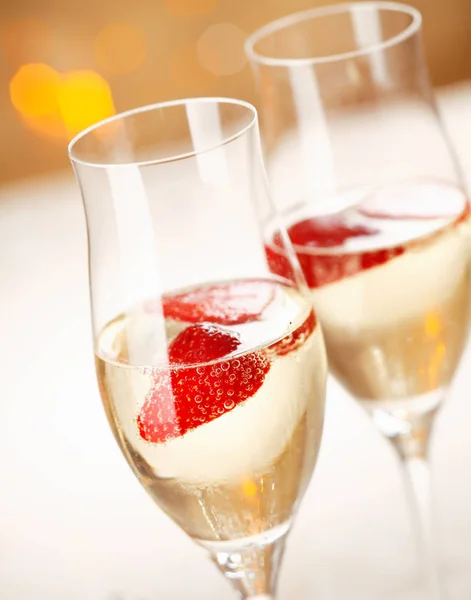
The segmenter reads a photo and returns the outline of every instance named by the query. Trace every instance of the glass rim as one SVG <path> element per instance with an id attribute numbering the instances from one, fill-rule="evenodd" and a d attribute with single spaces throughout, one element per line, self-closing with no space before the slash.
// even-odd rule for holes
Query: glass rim
<path id="1" fill-rule="evenodd" d="M 409 38 L 419 31 L 422 23 L 422 16 L 419 10 L 409 5 L 398 2 L 375 0 L 363 2 L 349 2 L 299 11 L 270 22 L 264 25 L 249 35 L 245 42 L 245 51 L 252 62 L 267 66 L 292 67 L 332 63 L 367 55 L 393 47 Z M 384 41 L 351 51 L 323 56 L 315 56 L 300 58 L 276 58 L 256 52 L 255 45 L 272 34 L 294 25 L 321 17 L 349 12 L 353 9 L 360 10 L 375 8 L 381 10 L 408 14 L 412 19 L 411 23 L 396 35 Z"/>
<path id="2" fill-rule="evenodd" d="M 96 168 L 117 168 L 134 166 L 139 167 L 171 163 L 201 155 L 212 151 L 228 144 L 242 136 L 256 124 L 258 116 L 257 110 L 251 103 L 238 99 L 226 97 L 193 97 L 161 102 L 145 105 L 121 112 L 97 122 L 86 128 L 73 137 L 68 146 L 68 155 L 71 163 Z M 130 118 L 143 113 L 149 113 L 156 110 L 191 104 L 221 104 L 238 105 L 248 109 L 252 116 L 249 123 L 233 134 L 224 138 L 221 142 L 198 151 L 194 150 L 179 154 L 171 154 L 162 158 L 138 161 L 140 160 L 118 163 L 111 163 L 85 160 L 75 155 L 74 150 L 77 143 L 94 132 L 109 124 Z"/>

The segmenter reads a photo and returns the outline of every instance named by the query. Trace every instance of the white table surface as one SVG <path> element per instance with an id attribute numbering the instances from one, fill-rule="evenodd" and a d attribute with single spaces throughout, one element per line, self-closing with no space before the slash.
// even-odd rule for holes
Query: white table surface
<path id="1" fill-rule="evenodd" d="M 233 598 L 230 588 L 204 555 L 151 501 L 134 478 L 117 447 L 106 422 L 95 383 L 88 298 L 85 225 L 79 194 L 71 175 L 23 183 L 0 190 L 0 356 L 1 372 L 0 421 L 0 600 L 146 600 L 165 599 L 223 600 Z M 280 600 L 337 599 L 413 599 L 421 597 L 405 502 L 395 456 L 358 407 L 331 381 L 323 447 L 316 472 L 290 538 L 280 582 Z M 471 351 L 466 353 L 449 401 L 438 419 L 433 448 L 436 508 L 440 538 L 440 557 L 451 599 L 471 598 Z M 471 177 L 471 86 L 462 85 L 439 93 L 446 119 L 469 181 Z"/>

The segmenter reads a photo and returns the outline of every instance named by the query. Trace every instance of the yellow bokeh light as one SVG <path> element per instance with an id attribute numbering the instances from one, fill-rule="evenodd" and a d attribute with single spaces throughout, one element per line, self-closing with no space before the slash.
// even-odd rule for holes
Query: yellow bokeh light
<path id="1" fill-rule="evenodd" d="M 39 63 L 25 65 L 19 69 L 10 82 L 10 96 L 12 104 L 21 116 L 25 125 L 39 135 L 54 138 L 67 139 L 96 122 L 115 114 L 115 109 L 109 84 L 100 75 L 90 70 L 75 71 L 61 75 L 50 66 Z"/>
<path id="2" fill-rule="evenodd" d="M 165 0 L 164 5 L 167 12 L 171 15 L 182 17 L 186 17 L 209 14 L 215 10 L 219 0 Z"/>
<path id="3" fill-rule="evenodd" d="M 441 378 L 441 371 L 445 357 L 446 353 L 446 347 L 443 342 L 439 342 L 435 348 L 430 358 L 430 363 L 428 369 L 429 380 L 429 384 L 430 390 L 438 386 L 440 382 Z"/>
<path id="4" fill-rule="evenodd" d="M 242 486 L 243 488 L 243 492 L 246 497 L 252 497 L 256 496 L 258 491 L 258 487 L 255 481 L 251 479 L 247 479 L 243 482 Z"/>
<path id="5" fill-rule="evenodd" d="M 54 114 L 58 109 L 57 98 L 61 80 L 60 74 L 46 64 L 38 63 L 34 63 L 25 65 L 19 69 L 10 82 L 10 95 L 13 106 L 25 117 L 36 117 Z"/>
<path id="6" fill-rule="evenodd" d="M 115 110 L 110 88 L 105 79 L 95 72 L 90 70 L 82 70 L 69 73 L 64 78 L 59 90 L 58 100 L 60 113 L 69 134 L 72 135 L 101 120 L 115 114 Z"/>
<path id="7" fill-rule="evenodd" d="M 124 22 L 116 22 L 107 24 L 99 33 L 95 41 L 95 56 L 97 64 L 103 69 L 113 74 L 125 74 L 136 70 L 144 63 L 147 53 L 146 42 L 143 31 L 138 27 L 132 24 Z"/>
<path id="8" fill-rule="evenodd" d="M 440 333 L 442 329 L 441 321 L 437 315 L 433 311 L 426 316 L 425 325 L 425 333 L 430 337 L 437 337 Z"/>

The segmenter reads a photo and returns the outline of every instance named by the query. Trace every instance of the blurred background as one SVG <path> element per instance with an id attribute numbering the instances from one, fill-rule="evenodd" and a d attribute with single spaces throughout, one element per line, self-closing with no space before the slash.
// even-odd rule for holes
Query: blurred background
<path id="1" fill-rule="evenodd" d="M 4 140 L 0 147 L 0 184 L 68 168 L 67 141 L 81 129 L 111 114 L 141 105 L 180 97 L 203 95 L 228 95 L 255 101 L 250 71 L 242 49 L 246 35 L 264 23 L 295 11 L 336 2 L 327 0 L 140 0 L 132 3 L 127 0 L 68 0 L 18 0 L 14 2 L 2 1 L 0 12 L 0 127 Z M 425 23 L 424 39 L 433 83 L 438 87 L 471 78 L 471 0 L 411 0 L 410 3 L 422 11 Z"/>

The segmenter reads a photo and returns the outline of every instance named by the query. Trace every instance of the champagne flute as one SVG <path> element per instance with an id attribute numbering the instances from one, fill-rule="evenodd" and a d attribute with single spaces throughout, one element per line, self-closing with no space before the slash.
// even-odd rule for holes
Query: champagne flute
<path id="1" fill-rule="evenodd" d="M 270 271 L 261 224 L 276 217 L 267 189 L 262 163 L 256 109 L 238 100 L 202 98 L 158 104 L 132 110 L 92 126 L 70 142 L 69 153 L 83 197 L 88 229 L 91 302 L 98 383 L 106 414 L 118 445 L 139 481 L 157 505 L 203 548 L 243 598 L 274 596 L 279 565 L 289 527 L 316 463 L 322 429 L 327 368 L 323 340 L 297 259 L 285 232 L 281 235 L 288 277 L 277 277 Z"/>
<path id="2" fill-rule="evenodd" d="M 437 112 L 421 47 L 421 14 L 413 8 L 392 2 L 361 2 L 319 8 L 293 14 L 260 28 L 245 43 L 260 92 L 262 129 L 267 168 L 275 203 L 282 211 L 323 328 L 331 371 L 369 413 L 375 425 L 394 446 L 403 466 L 416 528 L 417 546 L 423 561 L 430 599 L 439 597 L 440 589 L 431 541 L 428 447 L 433 423 L 455 372 L 467 338 L 470 306 L 469 208 L 455 156 Z M 271 234 L 272 251 L 282 254 L 275 225 Z M 273 263 L 273 272 L 283 273 L 280 260 Z"/>

